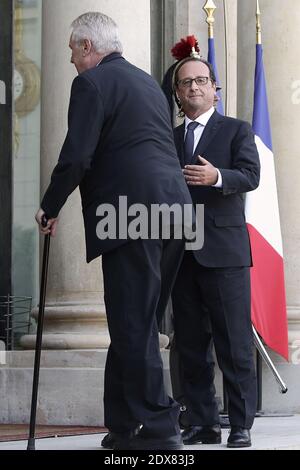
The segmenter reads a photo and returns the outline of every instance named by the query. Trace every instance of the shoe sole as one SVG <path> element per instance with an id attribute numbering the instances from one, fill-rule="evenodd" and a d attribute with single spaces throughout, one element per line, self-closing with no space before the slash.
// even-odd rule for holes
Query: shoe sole
<path id="1" fill-rule="evenodd" d="M 227 443 L 227 447 L 230 448 L 236 448 L 251 447 L 252 445 L 251 441 L 250 443 L 238 444 L 231 443 Z"/>
<path id="2" fill-rule="evenodd" d="M 169 451 L 178 450 L 182 450 L 184 449 L 184 445 L 168 446 L 161 446 L 157 445 L 159 446 L 135 446 L 134 450 L 154 450 Z"/>
<path id="3" fill-rule="evenodd" d="M 202 444 L 221 444 L 221 436 L 220 438 L 212 439 L 201 439 L 193 440 L 186 442 L 184 442 L 184 445 Z"/>
<path id="4" fill-rule="evenodd" d="M 140 441 L 137 437 L 136 441 L 131 443 L 133 448 L 136 450 L 164 450 L 169 451 L 178 450 L 182 450 L 185 448 L 181 439 L 172 440 L 168 442 L 163 442 L 163 438 L 161 441 L 156 439 L 140 439 Z"/>

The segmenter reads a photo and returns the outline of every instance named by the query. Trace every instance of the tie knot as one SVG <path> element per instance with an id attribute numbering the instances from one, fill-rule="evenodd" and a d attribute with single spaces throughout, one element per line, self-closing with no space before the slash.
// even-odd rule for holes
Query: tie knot
<path id="1" fill-rule="evenodd" d="M 187 127 L 188 127 L 188 130 L 194 131 L 199 125 L 199 123 L 194 121 L 193 121 L 189 123 Z"/>

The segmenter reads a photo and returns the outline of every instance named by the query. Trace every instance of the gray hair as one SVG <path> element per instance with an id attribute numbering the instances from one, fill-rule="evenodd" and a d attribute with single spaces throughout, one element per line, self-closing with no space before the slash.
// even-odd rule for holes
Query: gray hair
<path id="1" fill-rule="evenodd" d="M 89 39 L 91 42 L 96 52 L 102 54 L 107 55 L 113 52 L 117 52 L 122 53 L 123 51 L 122 45 L 120 41 L 118 28 L 115 22 L 109 17 L 104 14 L 97 12 L 88 12 L 80 16 L 72 22 L 71 26 L 73 30 L 72 33 L 72 38 L 78 45 L 85 39 Z"/>

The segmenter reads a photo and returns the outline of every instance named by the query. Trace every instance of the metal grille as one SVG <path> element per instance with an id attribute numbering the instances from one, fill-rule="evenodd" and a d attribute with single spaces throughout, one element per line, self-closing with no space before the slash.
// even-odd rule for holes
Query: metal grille
<path id="1" fill-rule="evenodd" d="M 6 295 L 8 296 L 0 296 L 0 329 L 1 333 L 0 337 L 0 341 L 5 344 L 5 349 L 8 350 L 18 349 L 19 345 L 19 338 L 23 335 L 29 333 L 30 323 L 30 315 L 32 303 L 32 297 L 16 296 Z"/>

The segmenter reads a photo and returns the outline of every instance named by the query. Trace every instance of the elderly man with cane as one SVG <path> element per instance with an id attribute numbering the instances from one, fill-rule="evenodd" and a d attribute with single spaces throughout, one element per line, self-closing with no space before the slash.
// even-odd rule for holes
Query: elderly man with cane
<path id="1" fill-rule="evenodd" d="M 159 229 L 159 237 L 105 237 L 101 231 L 105 225 L 103 208 L 109 205 L 116 211 L 116 220 L 122 222 L 124 214 L 119 204 L 120 196 L 126 197 L 130 208 L 142 203 L 150 212 L 152 205 L 163 204 L 171 206 L 175 203 L 181 208 L 192 203 L 177 157 L 166 99 L 158 84 L 147 74 L 122 58 L 122 47 L 114 20 L 100 13 L 93 12 L 82 15 L 73 22 L 70 41 L 71 59 L 79 74 L 73 81 L 69 108 L 68 131 L 56 166 L 36 217 L 42 233 L 55 235 L 60 210 L 76 187 L 80 187 L 86 238 L 87 262 L 102 255 L 102 264 L 107 318 L 111 341 L 106 361 L 104 402 L 105 424 L 114 437 L 114 449 L 157 449 L 174 450 L 182 448 L 182 440 L 178 424 L 179 406 L 165 391 L 163 383 L 163 369 L 158 340 L 158 324 L 167 303 L 184 250 L 184 240 L 173 236 L 174 230 L 171 222 L 169 239 L 162 237 Z M 46 228 L 41 225 L 44 214 L 48 220 Z"/>

